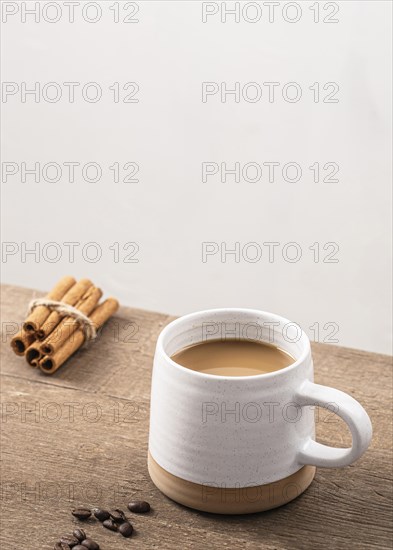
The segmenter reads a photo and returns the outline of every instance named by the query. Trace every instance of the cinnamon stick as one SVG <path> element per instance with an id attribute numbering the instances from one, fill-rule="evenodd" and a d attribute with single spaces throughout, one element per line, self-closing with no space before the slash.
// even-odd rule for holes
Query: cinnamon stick
<path id="1" fill-rule="evenodd" d="M 28 364 L 33 367 L 37 367 L 38 365 L 38 360 L 42 358 L 42 353 L 40 349 L 41 342 L 37 340 L 33 340 L 35 341 L 26 349 L 25 354 L 25 358 Z"/>
<path id="2" fill-rule="evenodd" d="M 70 317 L 65 317 L 51 333 L 47 337 L 44 342 L 40 342 L 40 351 L 42 355 L 53 355 L 64 343 L 80 326 L 77 320 Z M 80 301 L 74 306 L 88 317 L 97 305 L 102 295 L 102 290 L 94 286 L 89 288 Z"/>
<path id="3" fill-rule="evenodd" d="M 85 338 L 83 330 L 79 328 L 74 332 L 54 354 L 50 356 L 46 355 L 39 362 L 39 369 L 46 374 L 53 374 L 73 353 L 79 349 L 84 342 Z M 109 298 L 101 304 L 97 306 L 91 314 L 90 318 L 93 322 L 97 330 L 102 327 L 105 322 L 117 311 L 119 304 L 115 298 Z"/>
<path id="4" fill-rule="evenodd" d="M 28 347 L 35 341 L 34 333 L 27 333 L 23 328 L 11 339 L 11 346 L 15 354 L 22 356 L 25 352 Z"/>
<path id="5" fill-rule="evenodd" d="M 89 279 L 82 279 L 72 286 L 62 298 L 61 301 L 67 304 L 74 306 L 83 296 L 88 289 L 94 285 Z M 61 320 L 62 316 L 56 311 L 52 311 L 40 328 L 36 333 L 36 335 L 39 340 L 43 340 L 54 330 Z"/>
<path id="6" fill-rule="evenodd" d="M 32 312 L 25 321 L 22 328 L 29 334 L 33 334 L 39 330 L 41 326 L 50 315 L 50 310 L 44 306 L 37 306 Z M 46 296 L 47 299 L 55 300 L 59 301 L 76 282 L 74 278 L 69 276 L 65 276 L 60 280 Z"/>

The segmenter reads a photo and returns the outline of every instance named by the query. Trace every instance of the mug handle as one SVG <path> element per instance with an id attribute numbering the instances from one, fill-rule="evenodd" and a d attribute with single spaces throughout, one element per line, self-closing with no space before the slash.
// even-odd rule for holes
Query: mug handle
<path id="1" fill-rule="evenodd" d="M 372 434 L 372 425 L 369 417 L 365 410 L 354 398 L 339 390 L 311 382 L 306 380 L 297 392 L 296 401 L 300 406 L 320 406 L 328 409 L 333 403 L 338 406 L 338 410 L 334 412 L 347 423 L 352 435 L 352 448 L 335 448 L 317 442 L 311 438 L 308 438 L 296 457 L 302 465 L 313 465 L 319 467 L 344 467 L 354 462 L 365 452 L 371 440 Z"/>

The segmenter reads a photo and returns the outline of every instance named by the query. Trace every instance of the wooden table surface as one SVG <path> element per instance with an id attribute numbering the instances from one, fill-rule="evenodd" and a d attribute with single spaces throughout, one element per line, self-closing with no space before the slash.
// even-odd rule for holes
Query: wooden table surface
<path id="1" fill-rule="evenodd" d="M 106 530 L 96 521 L 89 520 L 85 526 L 87 533 L 99 543 L 102 550 L 141 549 L 237 548 L 245 549 L 392 548 L 392 362 L 388 356 L 314 343 L 315 382 L 333 386 L 351 394 L 363 404 L 371 418 L 374 430 L 373 442 L 365 455 L 352 466 L 341 469 L 319 469 L 312 485 L 303 495 L 285 506 L 268 512 L 246 516 L 217 516 L 188 509 L 169 500 L 156 489 L 149 477 L 146 464 L 151 370 L 156 338 L 160 331 L 172 318 L 166 315 L 121 307 L 117 316 L 111 319 L 96 342 L 76 355 L 53 376 L 47 376 L 28 366 L 24 359 L 14 355 L 9 346 L 13 331 L 23 321 L 29 300 L 42 294 L 28 289 L 2 285 L 2 350 L 1 354 L 2 426 L 2 463 L 1 494 L 2 514 L 1 549 L 51 550 L 58 535 L 72 532 L 78 522 L 71 517 L 70 510 L 79 505 L 125 508 L 127 501 L 140 498 L 148 500 L 154 510 L 148 515 L 134 515 L 135 536 L 128 540 Z M 347 445 L 351 442 L 349 432 L 341 420 L 321 409 L 317 418 L 318 440 L 326 444 Z"/>

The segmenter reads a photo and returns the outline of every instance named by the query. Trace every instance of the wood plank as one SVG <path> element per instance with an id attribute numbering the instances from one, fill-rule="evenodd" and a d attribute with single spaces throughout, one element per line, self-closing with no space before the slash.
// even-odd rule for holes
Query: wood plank
<path id="1" fill-rule="evenodd" d="M 123 507 L 130 498 L 145 498 L 151 502 L 154 511 L 148 516 L 135 516 L 136 538 L 129 541 L 89 520 L 85 530 L 101 544 L 102 550 L 119 550 L 127 547 L 171 549 L 205 548 L 207 539 L 211 548 L 281 549 L 336 548 L 392 548 L 392 423 L 391 418 L 392 380 L 391 357 L 320 344 L 313 344 L 316 381 L 349 392 L 364 405 L 372 418 L 374 435 L 370 449 L 355 465 L 342 469 L 319 469 L 309 490 L 293 502 L 276 510 L 248 516 L 216 516 L 190 510 L 174 503 L 162 495 L 151 482 L 146 468 L 150 380 L 155 341 L 160 330 L 172 317 L 123 307 L 97 342 L 78 354 L 53 376 L 48 377 L 27 366 L 24 360 L 13 355 L 9 347 L 9 322 L 22 322 L 28 301 L 39 293 L 5 284 L 2 288 L 2 349 L 1 353 L 2 427 L 2 515 L 4 528 L 0 534 L 1 548 L 16 548 L 15 532 L 21 547 L 32 549 L 51 549 L 57 536 L 69 532 L 77 522 L 70 516 L 70 509 L 77 505 Z M 321 411 L 317 425 L 319 441 L 331 444 L 349 444 L 350 438 L 342 422 Z M 138 324 L 138 342 L 125 342 L 121 336 L 113 342 L 119 322 L 120 335 L 129 329 L 128 323 Z"/>

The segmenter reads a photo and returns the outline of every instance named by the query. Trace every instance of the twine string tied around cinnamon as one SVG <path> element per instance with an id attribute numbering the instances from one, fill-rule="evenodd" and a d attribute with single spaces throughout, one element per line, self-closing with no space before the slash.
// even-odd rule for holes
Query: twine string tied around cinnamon
<path id="1" fill-rule="evenodd" d="M 33 300 L 29 303 L 28 310 L 29 315 L 37 306 L 46 306 L 51 311 L 55 311 L 62 317 L 71 317 L 77 322 L 83 331 L 86 343 L 93 340 L 97 337 L 97 331 L 92 320 L 76 308 L 61 301 L 52 300 L 45 298 L 39 298 Z"/>

